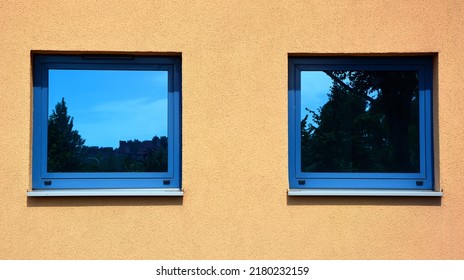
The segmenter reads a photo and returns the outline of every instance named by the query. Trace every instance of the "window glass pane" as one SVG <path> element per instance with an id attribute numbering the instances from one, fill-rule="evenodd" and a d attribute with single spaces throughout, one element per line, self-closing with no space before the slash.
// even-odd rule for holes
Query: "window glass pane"
<path id="1" fill-rule="evenodd" d="M 168 71 L 122 70 L 73 70 L 51 69 L 49 73 L 48 128 L 47 172 L 166 172 L 168 159 L 168 120 Z"/>
<path id="2" fill-rule="evenodd" d="M 405 173 L 416 173 L 420 171 L 419 133 L 419 118 L 418 73 L 414 71 L 302 71 L 301 77 L 301 172 L 373 172 L 386 173 L 390 172 Z"/>

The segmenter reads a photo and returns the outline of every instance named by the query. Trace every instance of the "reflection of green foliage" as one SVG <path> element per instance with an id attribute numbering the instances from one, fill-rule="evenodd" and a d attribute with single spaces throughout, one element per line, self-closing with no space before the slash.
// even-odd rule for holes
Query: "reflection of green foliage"
<path id="1" fill-rule="evenodd" d="M 130 155 L 124 159 L 124 171 L 127 172 L 143 172 L 143 164 L 139 161 L 138 161 L 132 156 Z"/>
<path id="2" fill-rule="evenodd" d="M 84 142 L 85 142 L 76 130 L 73 130 L 73 118 L 68 115 L 66 104 L 63 97 L 62 101 L 57 103 L 48 121 L 48 155 L 47 168 L 48 172 L 69 172 L 78 169 L 82 166 L 81 157 L 81 152 Z"/>
<path id="3" fill-rule="evenodd" d="M 330 100 L 316 112 L 307 109 L 309 114 L 305 116 L 301 122 L 301 163 L 303 172 L 417 172 L 419 168 L 419 147 L 417 81 L 416 73 L 412 72 L 334 71 L 326 73 L 335 80 L 328 95 Z M 311 114 L 312 124 L 308 124 L 308 118 Z"/>
<path id="4" fill-rule="evenodd" d="M 159 138 L 160 137 L 154 136 L 152 140 L 154 148 L 148 153 L 146 161 L 144 161 L 144 166 L 146 171 L 153 172 L 166 172 L 168 163 L 168 144 L 167 137 L 163 137 Z"/>
<path id="5" fill-rule="evenodd" d="M 167 136 L 160 137 L 156 136 L 150 141 L 141 141 L 136 139 L 124 142 L 124 146 L 117 149 L 114 149 L 110 147 L 90 147 L 84 146 L 83 149 L 84 160 L 83 165 L 82 172 L 167 172 L 168 153 L 167 148 Z"/>

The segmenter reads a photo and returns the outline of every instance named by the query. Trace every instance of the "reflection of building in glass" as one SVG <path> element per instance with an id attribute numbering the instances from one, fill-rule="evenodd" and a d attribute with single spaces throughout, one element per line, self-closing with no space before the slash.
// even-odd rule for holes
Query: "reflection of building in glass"
<path id="1" fill-rule="evenodd" d="M 119 148 L 115 149 L 114 152 L 117 158 L 124 158 L 123 169 L 127 171 L 160 172 L 167 172 L 168 156 L 168 140 L 166 136 L 159 137 L 155 136 L 150 140 L 139 141 L 139 140 L 119 141 Z"/>
<path id="2" fill-rule="evenodd" d="M 150 153 L 150 152 L 154 151 L 157 146 L 155 142 L 153 141 L 148 140 L 142 141 L 134 140 L 136 141 L 121 141 L 123 140 L 119 141 L 119 148 L 117 149 L 117 153 L 121 155 L 127 155 L 131 156 L 135 159 L 138 160 L 142 160 L 147 158 Z"/>

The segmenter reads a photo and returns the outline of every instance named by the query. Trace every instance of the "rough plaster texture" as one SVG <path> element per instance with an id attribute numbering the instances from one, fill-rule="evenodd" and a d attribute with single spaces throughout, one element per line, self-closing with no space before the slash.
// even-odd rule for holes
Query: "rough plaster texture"
<path id="1" fill-rule="evenodd" d="M 391 1 L 387 0 L 337 1 L 328 0 L 234 1 L 83 1 L 1 1 L 0 6 L 0 255 L 1 259 L 384 259 L 464 259 L 464 164 L 462 153 L 464 146 L 463 42 L 464 4 L 461 0 L 415 0 Z M 182 174 L 185 193 L 184 198 L 26 198 L 26 192 L 31 186 L 31 51 L 161 53 L 172 52 L 182 54 L 182 120 Z M 444 198 L 416 198 L 316 197 L 288 198 L 286 192 L 288 187 L 287 146 L 287 66 L 289 53 L 318 55 L 335 54 L 436 54 L 435 138 L 438 187 L 444 189 Z"/>

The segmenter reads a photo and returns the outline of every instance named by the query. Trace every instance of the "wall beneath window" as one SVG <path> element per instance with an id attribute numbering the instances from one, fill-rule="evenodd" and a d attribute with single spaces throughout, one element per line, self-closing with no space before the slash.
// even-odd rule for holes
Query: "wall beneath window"
<path id="1" fill-rule="evenodd" d="M 464 62 L 464 5 L 461 0 L 419 1 L 292 1 L 130 1 L 0 1 L 0 259 L 432 259 L 464 259 L 464 103 L 462 66 Z M 32 126 L 31 51 L 154 53 L 179 53 L 182 57 L 182 183 L 185 193 L 184 198 L 95 198 L 26 198 L 26 191 L 31 188 L 31 136 Z M 444 190 L 443 198 L 415 198 L 317 197 L 288 198 L 288 133 L 287 100 L 288 53 L 311 54 L 394 54 L 435 53 L 437 74 L 435 150 L 438 187 Z"/>

